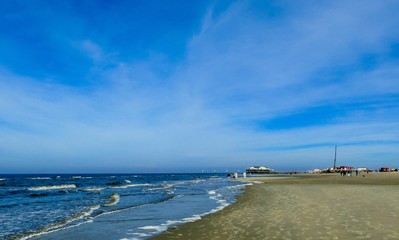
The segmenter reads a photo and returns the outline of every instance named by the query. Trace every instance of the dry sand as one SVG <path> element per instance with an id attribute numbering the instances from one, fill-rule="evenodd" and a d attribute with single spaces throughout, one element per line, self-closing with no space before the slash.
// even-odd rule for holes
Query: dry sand
<path id="1" fill-rule="evenodd" d="M 208 215 L 197 221 L 168 230 L 152 239 L 291 239 L 399 239 L 399 173 L 370 173 L 368 174 L 350 177 L 337 175 L 307 175 L 284 178 L 265 178 L 249 179 L 263 182 L 247 187 L 244 194 L 240 196 L 234 204 L 214 214 Z"/>

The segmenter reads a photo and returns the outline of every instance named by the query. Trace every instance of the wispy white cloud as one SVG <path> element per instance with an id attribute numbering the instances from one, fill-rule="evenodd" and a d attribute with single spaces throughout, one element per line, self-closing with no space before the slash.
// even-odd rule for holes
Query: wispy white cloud
<path id="1" fill-rule="evenodd" d="M 80 47 L 83 51 L 87 53 L 87 54 L 93 61 L 98 62 L 103 61 L 105 56 L 104 57 L 104 53 L 100 46 L 92 41 L 90 40 L 84 40 L 79 43 Z"/>

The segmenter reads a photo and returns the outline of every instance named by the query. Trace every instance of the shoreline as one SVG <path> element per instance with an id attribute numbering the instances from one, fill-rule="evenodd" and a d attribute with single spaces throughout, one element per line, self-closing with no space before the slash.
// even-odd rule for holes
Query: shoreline
<path id="1" fill-rule="evenodd" d="M 395 223 L 399 214 L 399 173 L 367 173 L 356 176 L 341 176 L 337 174 L 306 174 L 265 177 L 252 177 L 238 180 L 249 182 L 261 182 L 245 187 L 244 193 L 239 196 L 235 203 L 218 212 L 204 216 L 199 220 L 171 228 L 149 239 L 157 240 L 168 239 L 346 239 L 351 238 L 374 239 L 399 239 L 399 231 Z"/>
<path id="2" fill-rule="evenodd" d="M 108 194 L 103 194 L 102 203 L 98 203 L 88 211 L 73 216 L 67 220 L 23 235 L 17 237 L 21 239 L 117 239 L 147 239 L 171 227 L 200 219 L 202 216 L 216 212 L 234 202 L 237 196 L 242 194 L 245 183 L 231 180 L 226 180 L 223 175 L 215 177 L 214 175 L 201 178 L 196 175 L 190 174 L 181 179 L 171 175 L 172 180 L 167 179 L 163 176 L 156 176 L 154 184 L 136 184 L 131 188 L 133 179 L 126 181 L 125 176 L 121 181 L 126 185 L 109 187 Z M 94 191 L 84 191 L 87 187 L 77 185 L 83 194 L 93 194 Z M 94 194 L 103 193 L 105 188 L 95 192 Z M 132 205 L 130 201 L 134 200 L 139 204 Z M 113 176 L 111 181 L 115 182 Z"/>

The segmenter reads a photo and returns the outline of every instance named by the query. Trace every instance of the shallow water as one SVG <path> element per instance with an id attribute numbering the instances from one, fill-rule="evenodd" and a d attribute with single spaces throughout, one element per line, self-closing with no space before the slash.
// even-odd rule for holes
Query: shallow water
<path id="1" fill-rule="evenodd" d="M 169 227 L 198 219 L 204 215 L 221 209 L 233 202 L 242 189 L 242 183 L 225 178 L 224 174 L 129 174 L 117 175 L 102 174 L 95 175 L 0 175 L 0 239 L 20 238 L 25 239 L 72 239 L 76 238 L 91 239 L 145 239 L 164 230 Z"/>

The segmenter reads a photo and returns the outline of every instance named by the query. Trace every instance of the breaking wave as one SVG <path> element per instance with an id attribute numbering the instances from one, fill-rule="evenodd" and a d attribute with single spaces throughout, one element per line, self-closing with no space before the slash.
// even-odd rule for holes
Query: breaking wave
<path id="1" fill-rule="evenodd" d="M 33 180 L 51 180 L 51 178 L 49 177 L 34 177 L 32 178 L 28 178 L 26 179 Z"/>
<path id="2" fill-rule="evenodd" d="M 92 219 L 78 223 L 74 225 L 72 223 L 78 220 L 79 220 L 83 219 L 92 215 L 94 211 L 100 208 L 100 205 L 96 205 L 89 207 L 84 211 L 80 213 L 79 213 L 72 217 L 62 222 L 48 226 L 36 232 L 28 234 L 20 238 L 20 240 L 26 240 L 35 237 L 58 231 L 63 230 L 74 227 L 90 222 L 92 222 Z M 73 225 L 68 225 L 71 224 Z"/>
<path id="3" fill-rule="evenodd" d="M 130 184 L 119 186 L 112 187 L 110 188 L 120 189 L 132 187 L 147 186 L 151 185 L 149 184 L 145 183 L 147 184 Z"/>
<path id="4" fill-rule="evenodd" d="M 86 188 L 82 190 L 84 191 L 100 191 L 106 189 L 104 188 L 98 187 L 95 187 L 91 188 Z"/>
<path id="5" fill-rule="evenodd" d="M 108 206 L 107 207 L 116 205 L 120 200 L 120 198 L 119 194 L 113 193 L 115 194 L 113 194 L 108 197 L 112 200 L 108 203 L 104 204 L 104 206 Z"/>
<path id="6" fill-rule="evenodd" d="M 66 185 L 61 185 L 45 186 L 35 187 L 27 188 L 28 190 L 35 191 L 52 190 L 61 189 L 72 188 L 76 188 L 76 185 L 74 184 L 64 184 Z"/>
<path id="7" fill-rule="evenodd" d="M 73 179 L 91 179 L 92 177 L 78 176 L 72 176 Z"/>

